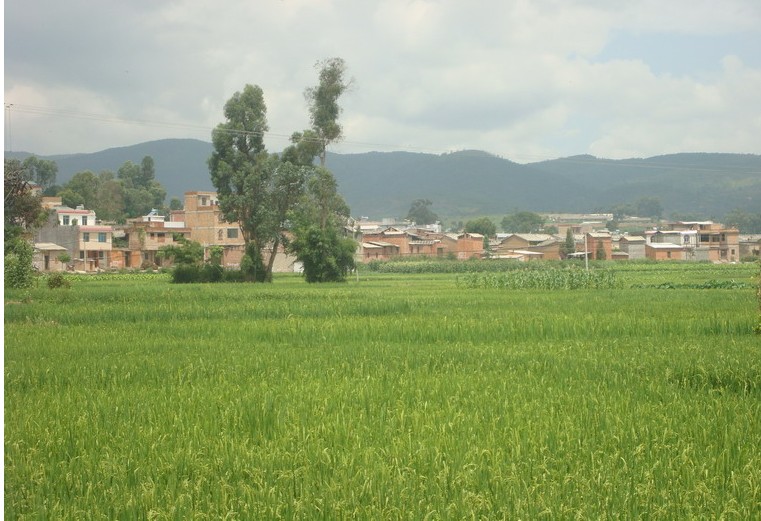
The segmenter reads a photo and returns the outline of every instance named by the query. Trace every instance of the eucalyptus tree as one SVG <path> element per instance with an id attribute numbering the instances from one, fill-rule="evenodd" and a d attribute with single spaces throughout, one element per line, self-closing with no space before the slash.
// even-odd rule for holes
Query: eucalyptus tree
<path id="1" fill-rule="evenodd" d="M 319 71 L 319 82 L 317 86 L 306 88 L 304 95 L 308 103 L 312 133 L 306 132 L 299 137 L 306 140 L 313 140 L 317 145 L 317 155 L 320 160 L 320 165 L 325 167 L 327 147 L 332 143 L 339 140 L 343 137 L 343 128 L 338 122 L 338 118 L 342 110 L 338 103 L 338 99 L 348 90 L 353 83 L 352 79 L 346 79 L 347 67 L 345 61 L 341 58 L 337 57 L 316 62 L 315 66 Z"/>
<path id="2" fill-rule="evenodd" d="M 245 254 L 240 266 L 249 281 L 271 282 L 275 257 L 281 243 L 289 212 L 299 199 L 303 190 L 304 182 L 312 167 L 282 160 L 276 155 L 269 154 L 266 150 L 263 139 L 268 127 L 263 90 L 258 86 L 246 85 L 242 92 L 236 92 L 224 106 L 226 122 L 218 125 L 212 133 L 213 152 L 209 160 L 209 165 L 212 182 L 217 191 L 220 209 L 226 221 L 239 223 L 245 247 Z M 269 256 L 266 260 L 262 254 L 269 250 Z"/>

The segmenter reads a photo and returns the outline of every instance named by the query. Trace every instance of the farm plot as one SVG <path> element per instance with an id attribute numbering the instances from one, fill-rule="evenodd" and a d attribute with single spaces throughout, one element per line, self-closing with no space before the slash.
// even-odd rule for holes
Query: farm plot
<path id="1" fill-rule="evenodd" d="M 671 289 L 620 287 L 569 290 L 464 288 L 453 275 L 370 275 L 346 285 L 311 286 L 294 277 L 279 278 L 271 285 L 172 285 L 163 280 L 76 280 L 68 290 L 35 289 L 23 294 L 5 294 L 5 517 L 9 519 L 66 518 L 241 519 L 264 518 L 328 518 L 411 519 L 579 517 L 750 518 L 761 516 L 761 365 L 758 336 L 751 333 L 758 313 L 753 289 Z"/>

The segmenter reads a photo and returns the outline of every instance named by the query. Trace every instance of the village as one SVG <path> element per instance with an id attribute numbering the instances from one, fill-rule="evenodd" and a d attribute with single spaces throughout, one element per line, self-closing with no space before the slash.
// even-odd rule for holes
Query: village
<path id="1" fill-rule="evenodd" d="M 476 233 L 445 233 L 440 224 L 418 226 L 412 222 L 389 219 L 378 221 L 361 218 L 347 223 L 346 234 L 354 237 L 358 245 L 355 257 L 357 263 L 415 257 L 432 257 L 462 260 L 477 259 L 513 259 L 524 262 L 581 258 L 597 260 L 707 261 L 717 263 L 733 263 L 749 257 L 761 257 L 761 235 L 740 235 L 739 231 L 711 221 L 678 221 L 650 227 L 637 234 L 611 232 L 605 228 L 608 214 L 556 214 L 549 216 L 558 233 L 500 233 L 488 238 Z M 211 248 L 223 248 L 222 262 L 225 267 L 238 267 L 244 252 L 244 239 L 239 225 L 224 221 L 215 191 L 193 191 L 184 193 L 184 207 L 165 216 L 155 211 L 121 225 L 100 222 L 94 211 L 83 207 L 71 208 L 63 205 L 60 197 L 42 197 L 42 205 L 51 212 L 49 221 L 36 232 L 34 265 L 37 270 L 47 272 L 61 271 L 94 272 L 113 270 L 150 270 L 169 266 L 172 260 L 161 255 L 162 247 L 178 244 L 183 238 L 200 243 L 208 256 Z M 300 271 L 299 262 L 281 246 L 276 257 L 275 272 Z M 572 249 L 568 243 L 570 236 L 573 241 Z"/>

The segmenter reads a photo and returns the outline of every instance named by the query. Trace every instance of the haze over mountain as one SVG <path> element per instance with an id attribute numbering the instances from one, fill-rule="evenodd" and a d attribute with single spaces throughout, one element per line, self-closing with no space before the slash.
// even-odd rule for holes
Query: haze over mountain
<path id="1" fill-rule="evenodd" d="M 329 154 L 327 164 L 336 177 L 341 191 L 355 216 L 376 218 L 405 216 L 413 199 L 424 198 L 432 201 L 432 210 L 445 218 L 508 214 L 519 209 L 540 212 L 584 212 L 604 210 L 621 203 L 631 203 L 642 197 L 657 197 L 664 208 L 664 215 L 675 213 L 708 219 L 719 219 L 734 208 L 756 213 L 761 205 L 761 155 L 742 154 L 684 153 L 642 159 L 608 160 L 585 155 L 527 164 L 520 164 L 480 151 L 462 151 L 441 155 L 405 152 L 373 152 L 357 154 Z M 116 171 L 126 160 L 139 163 L 145 155 L 154 158 L 157 179 L 167 188 L 168 198 L 179 197 L 186 191 L 213 190 L 206 162 L 212 151 L 211 143 L 190 139 L 166 139 L 87 154 L 39 156 L 56 162 L 59 170 L 56 184 L 63 184 L 78 172 L 90 170 L 96 173 L 105 170 Z M 6 157 L 27 157 L 29 152 L 6 152 Z"/>

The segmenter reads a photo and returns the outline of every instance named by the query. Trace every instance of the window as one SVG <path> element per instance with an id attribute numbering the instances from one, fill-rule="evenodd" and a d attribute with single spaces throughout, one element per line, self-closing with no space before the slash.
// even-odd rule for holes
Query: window
<path id="1" fill-rule="evenodd" d="M 90 233 L 88 232 L 84 232 L 82 236 L 83 238 L 83 242 L 89 242 L 90 238 Z"/>
<path id="2" fill-rule="evenodd" d="M 66 215 L 63 215 L 63 225 L 67 225 L 67 227 L 70 223 L 70 216 Z"/>
<path id="3" fill-rule="evenodd" d="M 671 251 L 667 251 L 667 258 L 670 258 L 668 259 L 672 258 L 672 253 Z"/>
<path id="4" fill-rule="evenodd" d="M 84 251 L 80 251 L 79 254 L 79 258 L 80 260 L 84 260 Z"/>
<path id="5" fill-rule="evenodd" d="M 105 260 L 105 252 L 102 250 L 98 252 L 98 259 L 102 261 L 103 260 Z"/>
<path id="6" fill-rule="evenodd" d="M 104 243 L 107 242 L 107 234 L 104 232 L 99 232 L 98 235 L 98 242 Z"/>
<path id="7" fill-rule="evenodd" d="M 220 242 L 223 238 L 223 230 L 219 229 L 221 230 L 218 230 L 218 239 Z"/>
<path id="8" fill-rule="evenodd" d="M 88 216 L 82 216 L 82 224 L 83 226 L 87 226 L 88 224 Z"/>
<path id="9" fill-rule="evenodd" d="M 238 237 L 238 229 L 236 228 L 228 228 L 227 231 L 227 238 L 230 239 L 237 239 Z"/>

